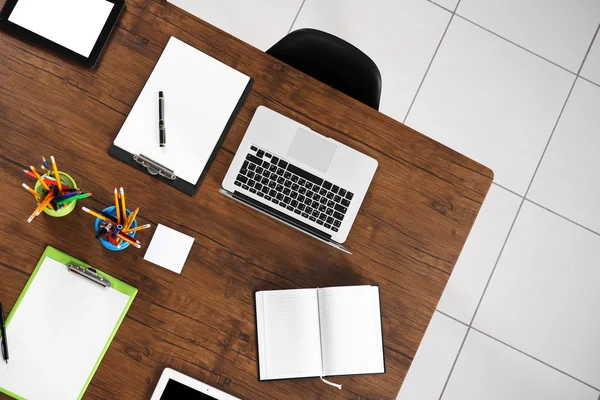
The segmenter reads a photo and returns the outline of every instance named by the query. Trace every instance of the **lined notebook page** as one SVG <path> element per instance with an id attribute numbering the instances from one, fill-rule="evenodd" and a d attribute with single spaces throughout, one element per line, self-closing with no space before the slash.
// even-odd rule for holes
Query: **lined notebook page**
<path id="1" fill-rule="evenodd" d="M 67 270 L 66 266 L 50 258 L 46 257 L 7 328 L 10 359 L 8 365 L 0 361 L 0 387 L 30 400 L 67 399 L 77 399 L 129 300 L 128 296 L 112 288 L 105 288 Z"/>
<path id="2" fill-rule="evenodd" d="M 259 367 L 261 380 L 309 377 L 320 376 L 322 371 L 317 294 L 316 289 L 294 289 L 290 290 L 263 291 L 256 293 L 258 342 L 259 350 Z"/>
<path id="3" fill-rule="evenodd" d="M 361 374 L 370 373 L 384 373 L 383 346 L 380 315 L 379 290 L 378 286 L 349 286 L 318 289 L 318 297 L 320 316 L 324 376 Z"/>

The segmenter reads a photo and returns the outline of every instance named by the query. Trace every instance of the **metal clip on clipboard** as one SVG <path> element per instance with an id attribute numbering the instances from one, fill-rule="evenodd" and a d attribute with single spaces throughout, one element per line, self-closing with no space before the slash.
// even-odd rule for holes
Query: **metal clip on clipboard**
<path id="1" fill-rule="evenodd" d="M 149 175 L 159 175 L 171 180 L 175 180 L 177 178 L 173 171 L 162 165 L 157 163 L 145 156 L 140 154 L 141 155 L 133 155 L 133 159 L 138 163 L 147 168 Z"/>
<path id="2" fill-rule="evenodd" d="M 97 273 L 96 269 L 92 267 L 86 268 L 79 265 L 73 264 L 67 264 L 67 268 L 69 272 L 74 272 L 96 283 L 101 285 L 106 288 L 110 288 L 112 286 L 111 282 L 107 279 L 101 276 Z"/>

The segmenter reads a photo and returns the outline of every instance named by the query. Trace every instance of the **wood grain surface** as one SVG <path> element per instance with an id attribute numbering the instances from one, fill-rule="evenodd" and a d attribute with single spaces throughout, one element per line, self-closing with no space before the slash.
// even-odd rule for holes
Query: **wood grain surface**
<path id="1" fill-rule="evenodd" d="M 163 1 L 127 0 L 125 9 L 96 69 L 87 69 L 0 31 L 0 301 L 10 311 L 46 246 L 51 245 L 139 288 L 139 293 L 83 398 L 87 399 L 149 399 L 163 368 L 168 366 L 244 399 L 395 399 L 439 299 L 494 177 L 489 169 L 297 71 L 245 43 Z M 218 189 L 257 106 L 264 105 L 377 159 L 380 165 L 346 244 L 353 254 L 348 255 L 219 194 Z M 176 37 L 255 79 L 254 86 L 196 196 L 191 198 L 110 157 L 106 152 L 156 63 L 170 36 Z M 361 284 L 381 285 L 386 374 L 334 378 L 344 386 L 342 392 L 315 379 L 258 382 L 254 295 L 257 290 Z M 93 193 L 93 197 L 79 202 L 77 209 L 64 219 L 42 215 L 29 225 L 25 221 L 34 208 L 33 198 L 20 187 L 22 182 L 33 183 L 20 169 L 38 163 L 42 154 L 55 156 L 62 170 L 74 177 L 80 187 Z M 93 236 L 94 219 L 80 209 L 81 204 L 98 210 L 111 204 L 113 187 L 125 187 L 129 208 L 141 207 L 137 222 L 153 224 L 153 228 L 137 234 L 145 248 L 114 253 L 103 249 Z M 142 260 L 157 223 L 165 224 L 196 238 L 181 276 Z"/>

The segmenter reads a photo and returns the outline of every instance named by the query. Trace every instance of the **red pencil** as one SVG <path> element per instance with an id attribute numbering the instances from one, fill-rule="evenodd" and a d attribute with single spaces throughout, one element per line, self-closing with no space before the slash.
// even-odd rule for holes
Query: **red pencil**
<path id="1" fill-rule="evenodd" d="M 57 183 L 55 179 L 48 177 L 43 177 L 44 182 L 47 184 L 57 185 Z M 23 169 L 24 172 L 28 175 L 32 177 L 38 179 L 32 171 Z M 61 183 L 63 189 L 70 189 L 70 186 Z"/>

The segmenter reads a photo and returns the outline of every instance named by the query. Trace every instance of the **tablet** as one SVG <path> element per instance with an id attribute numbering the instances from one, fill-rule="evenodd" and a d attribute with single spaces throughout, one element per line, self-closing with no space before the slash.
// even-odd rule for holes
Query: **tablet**
<path id="1" fill-rule="evenodd" d="M 169 368 L 166 368 L 163 372 L 152 396 L 150 400 L 203 400 L 207 399 L 230 400 L 241 400 L 224 392 Z"/>
<path id="2" fill-rule="evenodd" d="M 93 67 L 96 63 L 124 6 L 124 0 L 8 0 L 0 12 L 0 28 L 30 42 L 50 49 L 85 65 Z"/>

